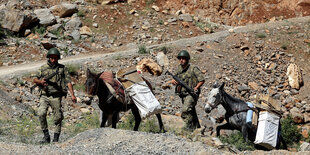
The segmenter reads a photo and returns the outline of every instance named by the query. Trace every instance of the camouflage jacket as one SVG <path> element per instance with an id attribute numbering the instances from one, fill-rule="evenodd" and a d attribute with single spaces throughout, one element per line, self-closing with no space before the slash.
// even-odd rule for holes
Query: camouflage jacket
<path id="1" fill-rule="evenodd" d="M 179 65 L 176 71 L 176 74 L 174 74 L 187 84 L 190 88 L 194 88 L 199 82 L 204 81 L 204 78 L 202 73 L 198 67 L 190 64 L 189 63 L 187 67 L 183 69 L 181 65 Z M 180 95 L 188 95 L 188 93 L 185 88 L 182 87 L 181 90 L 177 90 L 178 88 L 178 86 L 177 85 L 176 89 L 176 93 Z M 200 90 L 199 91 L 200 93 Z"/>
<path id="2" fill-rule="evenodd" d="M 58 94 L 66 95 L 67 91 L 67 84 L 72 81 L 71 80 L 69 76 L 68 70 L 63 64 L 51 65 L 48 60 L 47 64 L 41 66 L 39 70 L 34 76 L 35 77 L 42 80 L 44 78 L 45 78 L 51 74 L 55 73 L 58 66 L 58 74 L 57 74 L 50 79 L 48 83 L 48 86 L 41 90 L 41 95 L 53 95 Z"/>

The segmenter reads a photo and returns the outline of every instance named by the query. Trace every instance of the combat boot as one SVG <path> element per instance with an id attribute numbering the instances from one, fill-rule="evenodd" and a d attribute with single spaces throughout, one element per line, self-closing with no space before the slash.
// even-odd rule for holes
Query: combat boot
<path id="1" fill-rule="evenodd" d="M 53 142 L 58 142 L 59 140 L 60 133 L 54 133 L 54 137 Z"/>
<path id="2" fill-rule="evenodd" d="M 40 142 L 41 144 L 50 143 L 50 138 L 49 131 L 47 130 L 43 130 L 44 136 L 43 138 Z"/>

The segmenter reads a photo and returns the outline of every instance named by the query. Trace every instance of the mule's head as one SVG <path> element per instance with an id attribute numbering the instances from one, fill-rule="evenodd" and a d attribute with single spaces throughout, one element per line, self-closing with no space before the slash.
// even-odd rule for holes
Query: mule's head
<path id="1" fill-rule="evenodd" d="M 93 98 L 94 95 L 96 95 L 98 87 L 98 80 L 99 76 L 93 73 L 88 69 L 87 70 L 87 78 L 84 85 L 85 86 L 85 90 L 86 94 L 89 98 Z"/>
<path id="2" fill-rule="evenodd" d="M 221 97 L 221 93 L 223 90 L 223 88 L 225 84 L 224 82 L 222 85 L 219 86 L 216 82 L 213 86 L 213 89 L 208 93 L 207 102 L 205 106 L 205 111 L 206 113 L 210 113 L 212 109 L 216 108 L 220 103 Z"/>

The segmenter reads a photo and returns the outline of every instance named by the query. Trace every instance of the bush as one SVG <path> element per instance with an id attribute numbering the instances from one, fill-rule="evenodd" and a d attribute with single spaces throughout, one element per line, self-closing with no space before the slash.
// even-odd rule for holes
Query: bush
<path id="1" fill-rule="evenodd" d="M 241 132 L 237 131 L 239 132 L 235 132 L 227 136 L 227 135 L 220 136 L 219 139 L 220 139 L 222 143 L 229 144 L 230 144 L 234 145 L 237 149 L 241 151 L 250 150 L 255 150 L 254 145 L 254 144 L 250 142 L 246 143 L 244 140 L 242 135 Z"/>
<path id="2" fill-rule="evenodd" d="M 259 38 L 266 38 L 266 34 L 264 33 L 259 33 L 255 35 Z"/>
<path id="3" fill-rule="evenodd" d="M 37 33 L 41 35 L 45 33 L 46 31 L 46 27 L 44 26 L 37 26 L 32 29 L 32 33 Z"/>
<path id="4" fill-rule="evenodd" d="M 79 10 L 77 14 L 79 18 L 80 17 L 84 17 L 85 16 L 85 12 L 83 10 Z"/>
<path id="5" fill-rule="evenodd" d="M 141 54 L 147 54 L 151 52 L 144 46 L 146 45 L 141 45 L 140 47 L 139 45 L 138 53 Z"/>
<path id="6" fill-rule="evenodd" d="M 78 71 L 80 67 L 81 66 L 77 65 L 69 64 L 71 65 L 67 65 L 68 71 L 71 76 L 78 75 Z"/>
<path id="7" fill-rule="evenodd" d="M 158 133 L 160 132 L 159 124 L 158 123 L 156 118 L 155 120 L 155 116 L 152 116 L 141 122 L 141 123 L 138 130 L 141 131 L 145 132 Z M 124 122 L 121 122 L 117 124 L 117 128 L 128 130 L 132 130 L 134 129 L 135 121 L 134 116 L 131 112 L 129 115 L 125 116 L 126 118 Z"/>
<path id="8" fill-rule="evenodd" d="M 286 118 L 281 120 L 281 123 L 282 129 L 281 133 L 286 143 L 290 146 L 294 145 L 294 143 L 298 143 L 301 139 L 302 137 L 301 133 L 301 129 L 294 123 L 292 117 L 290 116 Z"/>

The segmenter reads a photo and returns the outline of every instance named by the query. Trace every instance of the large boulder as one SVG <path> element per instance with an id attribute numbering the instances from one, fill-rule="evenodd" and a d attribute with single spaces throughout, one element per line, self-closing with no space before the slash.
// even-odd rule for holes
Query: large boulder
<path id="1" fill-rule="evenodd" d="M 0 10 L 0 25 L 4 28 L 10 30 L 14 32 L 20 32 L 20 31 L 25 29 L 31 24 L 39 20 L 35 17 L 35 15 L 28 11 L 24 11 L 24 12 L 18 10 L 10 9 L 6 9 L 6 8 Z"/>
<path id="2" fill-rule="evenodd" d="M 38 9 L 34 11 L 34 12 L 40 21 L 39 23 L 42 25 L 43 25 L 47 26 L 52 25 L 56 23 L 56 19 L 54 15 L 53 15 L 49 9 Z"/>
<path id="3" fill-rule="evenodd" d="M 290 110 L 290 112 L 292 116 L 293 121 L 298 124 L 304 123 L 304 116 L 303 115 L 298 108 L 294 107 Z"/>
<path id="4" fill-rule="evenodd" d="M 58 16 L 61 18 L 66 17 L 72 16 L 74 13 L 78 12 L 77 5 L 75 4 L 63 3 L 59 5 L 56 5 L 50 8 L 51 11 L 53 15 Z"/>
<path id="5" fill-rule="evenodd" d="M 75 17 L 71 19 L 66 23 L 65 28 L 67 30 L 79 30 L 82 25 L 82 24 L 81 20 L 77 17 Z"/>
<path id="6" fill-rule="evenodd" d="M 289 65 L 287 69 L 287 74 L 289 82 L 289 84 L 291 87 L 296 89 L 299 90 L 303 83 L 303 81 L 301 71 L 297 65 L 293 63 Z"/>

